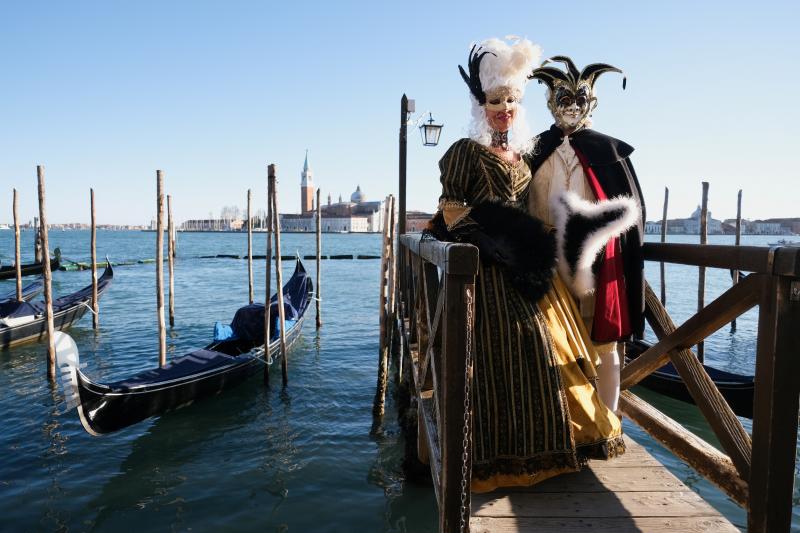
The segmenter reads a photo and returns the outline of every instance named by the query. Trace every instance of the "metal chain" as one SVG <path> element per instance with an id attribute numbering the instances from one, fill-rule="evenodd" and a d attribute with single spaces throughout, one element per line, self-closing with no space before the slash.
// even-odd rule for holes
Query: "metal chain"
<path id="1" fill-rule="evenodd" d="M 459 532 L 464 533 L 470 530 L 468 521 L 471 514 L 471 504 L 467 503 L 468 479 L 470 475 L 469 469 L 470 439 L 471 404 L 470 393 L 470 378 L 472 371 L 472 350 L 474 313 L 472 289 L 466 287 L 466 305 L 467 309 L 466 332 L 466 355 L 465 359 L 464 400 L 463 448 L 462 452 L 460 525 Z"/>

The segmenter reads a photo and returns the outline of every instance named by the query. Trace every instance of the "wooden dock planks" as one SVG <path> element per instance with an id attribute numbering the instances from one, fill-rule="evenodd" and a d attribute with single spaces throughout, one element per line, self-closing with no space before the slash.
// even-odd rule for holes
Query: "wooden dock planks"
<path id="1" fill-rule="evenodd" d="M 626 435 L 627 453 L 618 459 L 607 461 L 590 461 L 589 466 L 579 473 L 561 475 L 531 487 L 498 490 L 490 493 L 472 495 L 471 533 L 497 533 L 534 531 L 538 532 L 555 531 L 566 533 L 577 531 L 612 531 L 616 533 L 634 532 L 685 531 L 739 532 L 739 530 L 694 492 L 687 487 L 636 442 Z"/>

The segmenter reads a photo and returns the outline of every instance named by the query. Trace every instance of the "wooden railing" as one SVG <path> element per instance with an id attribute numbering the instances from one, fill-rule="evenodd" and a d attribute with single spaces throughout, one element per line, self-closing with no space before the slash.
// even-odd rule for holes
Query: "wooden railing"
<path id="1" fill-rule="evenodd" d="M 648 243 L 644 245 L 645 260 L 735 270 L 751 273 L 677 328 L 651 289 L 646 290 L 646 317 L 659 341 L 622 370 L 622 412 L 747 510 L 749 532 L 781 532 L 790 530 L 800 394 L 800 249 Z M 440 532 L 458 531 L 462 518 L 468 525 L 469 489 L 462 501 L 462 469 L 466 452 L 468 473 L 470 450 L 464 446 L 465 389 L 472 379 L 465 376 L 468 346 L 467 324 L 471 313 L 478 262 L 478 250 L 470 245 L 424 240 L 415 235 L 402 235 L 398 255 L 398 292 L 397 326 L 400 332 L 400 360 L 418 404 L 418 457 L 430 465 L 440 513 Z M 757 304 L 759 308 L 753 431 L 750 436 L 690 348 Z M 721 445 L 722 452 L 628 390 L 667 362 L 672 362 Z"/>
<path id="2" fill-rule="evenodd" d="M 468 322 L 474 310 L 474 295 L 479 251 L 472 245 L 440 242 L 435 240 L 422 240 L 419 235 L 402 235 L 400 239 L 398 258 L 398 290 L 400 295 L 397 321 L 400 332 L 400 369 L 404 370 L 417 402 L 418 422 L 417 458 L 430 466 L 440 513 L 440 532 L 459 531 L 461 521 L 469 521 L 470 494 L 469 489 L 471 466 L 470 434 L 464 439 L 465 387 L 471 380 L 466 377 L 466 353 L 473 348 L 468 343 Z"/>
<path id="3" fill-rule="evenodd" d="M 800 248 L 787 248 L 647 243 L 644 247 L 644 259 L 668 263 L 737 270 L 751 273 L 677 328 L 649 286 L 646 295 L 646 317 L 659 341 L 622 370 L 622 389 L 628 389 L 667 362 L 672 362 L 721 445 L 724 454 L 627 390 L 623 392 L 620 406 L 625 414 L 701 474 L 717 485 L 748 512 L 748 530 L 752 532 L 781 532 L 790 530 L 800 395 Z M 757 304 L 759 308 L 758 334 L 756 354 L 754 411 L 752 436 L 748 434 L 690 348 Z"/>

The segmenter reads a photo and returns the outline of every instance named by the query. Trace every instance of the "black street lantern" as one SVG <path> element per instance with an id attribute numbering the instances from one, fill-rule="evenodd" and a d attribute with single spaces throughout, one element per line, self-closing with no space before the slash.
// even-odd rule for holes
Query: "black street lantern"
<path id="1" fill-rule="evenodd" d="M 429 119 L 426 124 L 425 121 L 419 128 L 422 136 L 423 146 L 435 146 L 438 144 L 441 131 L 443 125 L 439 124 L 435 124 L 431 114 L 429 112 Z"/>

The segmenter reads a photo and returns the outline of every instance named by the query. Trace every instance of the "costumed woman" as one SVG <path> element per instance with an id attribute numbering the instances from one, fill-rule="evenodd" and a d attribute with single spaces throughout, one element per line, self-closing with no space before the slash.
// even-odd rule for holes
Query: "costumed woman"
<path id="1" fill-rule="evenodd" d="M 601 402 L 594 387 L 593 348 L 574 301 L 558 276 L 553 277 L 556 244 L 549 229 L 526 213 L 532 174 L 527 160 L 534 152 L 534 141 L 528 131 L 521 101 L 532 65 L 538 62 L 539 48 L 527 40 L 490 39 L 471 48 L 467 71 L 459 67 L 471 93 L 472 119 L 469 136 L 454 143 L 440 161 L 442 192 L 437 213 L 429 229 L 439 239 L 472 243 L 480 249 L 480 266 L 476 281 L 474 333 L 475 339 L 472 396 L 473 419 L 472 490 L 480 493 L 500 487 L 530 485 L 564 472 L 576 471 L 587 458 L 609 458 L 624 452 L 620 420 Z"/>
<path id="2" fill-rule="evenodd" d="M 642 254 L 644 206 L 640 187 L 630 159 L 633 148 L 624 142 L 591 129 L 590 117 L 597 104 L 594 86 L 599 76 L 606 72 L 623 73 L 619 68 L 603 63 L 591 64 L 579 71 L 572 60 L 565 56 L 555 56 L 546 61 L 530 75 L 547 86 L 547 105 L 556 123 L 537 137 L 537 150 L 529 160 L 529 166 L 534 175 L 528 200 L 529 212 L 547 224 L 559 225 L 558 200 L 568 190 L 589 213 L 593 208 L 587 202 L 622 196 L 633 199 L 640 214 L 638 221 L 618 238 L 611 239 L 605 247 L 599 242 L 600 255 L 583 266 L 585 282 L 576 276 L 577 283 L 570 284 L 578 300 L 582 316 L 599 356 L 597 368 L 599 376 L 597 387 L 603 402 L 616 412 L 618 408 L 620 377 L 620 351 L 617 343 L 634 335 L 641 339 L 644 326 L 644 264 Z M 565 64 L 564 71 L 549 64 L 553 62 Z"/>

